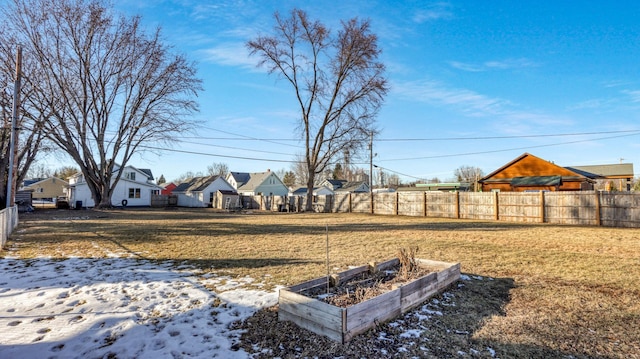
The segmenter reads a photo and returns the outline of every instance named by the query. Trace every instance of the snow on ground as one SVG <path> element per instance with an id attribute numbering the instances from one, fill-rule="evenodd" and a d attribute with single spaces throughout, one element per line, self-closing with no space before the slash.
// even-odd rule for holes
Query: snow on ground
<path id="1" fill-rule="evenodd" d="M 198 275 L 194 269 L 176 267 L 173 263 L 162 263 L 123 258 L 95 259 L 72 258 L 64 260 L 0 258 L 0 358 L 104 358 L 108 357 L 127 358 L 247 358 L 248 354 L 235 345 L 241 333 L 229 326 L 235 321 L 247 318 L 257 310 L 277 303 L 277 291 L 269 292 L 242 288 L 245 284 L 253 282 L 251 278 L 236 280 L 224 277 Z M 208 290 L 205 286 L 216 286 L 216 292 Z"/>

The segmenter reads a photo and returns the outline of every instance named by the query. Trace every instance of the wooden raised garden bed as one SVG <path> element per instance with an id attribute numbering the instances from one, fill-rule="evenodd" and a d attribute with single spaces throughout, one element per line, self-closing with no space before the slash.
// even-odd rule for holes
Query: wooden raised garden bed
<path id="1" fill-rule="evenodd" d="M 279 290 L 279 305 L 278 316 L 280 321 L 291 321 L 299 326 L 338 342 L 345 343 L 357 335 L 364 332 L 378 324 L 392 319 L 419 305 L 429 298 L 442 291 L 460 278 L 460 264 L 420 259 L 416 259 L 418 265 L 436 269 L 428 274 L 408 282 L 395 285 L 393 289 L 387 292 L 356 304 L 345 307 L 334 306 L 314 297 L 302 294 L 327 287 L 327 278 L 323 277 L 315 279 Z M 400 264 L 397 258 L 375 265 L 367 265 L 351 269 L 332 276 L 331 285 L 335 286 L 359 275 L 387 270 Z"/>

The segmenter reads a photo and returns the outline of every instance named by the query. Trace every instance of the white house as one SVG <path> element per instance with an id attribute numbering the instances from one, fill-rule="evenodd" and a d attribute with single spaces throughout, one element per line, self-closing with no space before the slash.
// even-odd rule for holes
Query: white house
<path id="1" fill-rule="evenodd" d="M 231 196 L 230 192 L 236 193 L 235 189 L 223 177 L 216 175 L 205 177 L 196 177 L 186 182 L 180 183 L 171 193 L 178 196 L 178 206 L 187 207 L 204 207 L 223 208 L 224 204 L 223 202 L 224 198 L 219 193 L 224 195 Z"/>
<path id="2" fill-rule="evenodd" d="M 147 169 L 138 169 L 132 166 L 126 166 L 122 168 L 118 165 L 114 165 L 114 170 L 111 177 L 113 182 L 119 171 L 122 170 L 122 174 L 112 194 L 111 201 L 112 205 L 117 206 L 151 206 L 151 198 L 153 194 L 159 194 L 162 188 L 154 183 L 154 179 L 151 170 Z M 69 190 L 68 195 L 71 206 L 93 207 L 96 205 L 92 197 L 90 190 L 82 173 L 78 173 L 69 178 Z"/>
<path id="3" fill-rule="evenodd" d="M 325 186 L 321 186 L 319 187 L 314 187 L 313 190 L 313 196 L 319 196 L 332 195 L 334 194 L 333 190 Z M 292 196 L 305 196 L 307 193 L 307 187 L 299 187 L 296 189 L 289 193 Z"/>
<path id="4" fill-rule="evenodd" d="M 256 195 L 275 196 L 287 196 L 289 192 L 288 187 L 280 180 L 276 174 L 269 170 L 266 172 L 253 173 L 231 172 L 227 175 L 227 181 L 236 189 L 239 194 L 250 196 Z"/>
<path id="5" fill-rule="evenodd" d="M 321 183 L 321 185 L 332 189 L 334 193 L 368 193 L 370 189 L 367 182 L 361 181 L 357 181 L 349 182 L 342 180 L 326 180 Z"/>

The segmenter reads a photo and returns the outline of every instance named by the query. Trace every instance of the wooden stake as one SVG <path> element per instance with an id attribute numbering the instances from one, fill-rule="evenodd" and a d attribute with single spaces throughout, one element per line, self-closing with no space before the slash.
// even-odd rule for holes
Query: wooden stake
<path id="1" fill-rule="evenodd" d="M 331 281 L 330 274 L 329 253 L 329 244 L 328 227 L 328 223 L 326 226 L 326 256 L 327 276 L 327 294 L 329 294 L 330 288 L 330 279 Z"/>

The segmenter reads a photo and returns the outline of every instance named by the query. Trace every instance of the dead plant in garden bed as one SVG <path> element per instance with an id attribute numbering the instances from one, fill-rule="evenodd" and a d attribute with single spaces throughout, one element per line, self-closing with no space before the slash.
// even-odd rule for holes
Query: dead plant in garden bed
<path id="1" fill-rule="evenodd" d="M 398 275 L 405 281 L 409 279 L 412 275 L 419 271 L 419 267 L 416 259 L 416 255 L 419 249 L 417 246 L 415 246 L 408 249 L 402 248 L 399 249 L 398 257 L 400 262 L 400 267 Z"/>

